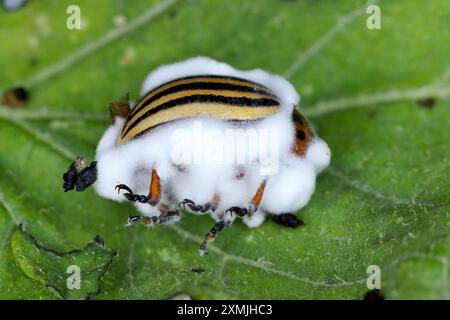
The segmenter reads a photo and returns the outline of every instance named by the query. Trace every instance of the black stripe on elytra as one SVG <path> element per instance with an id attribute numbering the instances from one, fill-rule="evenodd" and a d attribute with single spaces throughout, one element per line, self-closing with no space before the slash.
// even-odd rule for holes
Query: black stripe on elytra
<path id="1" fill-rule="evenodd" d="M 141 100 L 136 104 L 138 107 L 133 109 L 128 118 L 130 119 L 138 112 L 148 105 L 166 95 L 178 92 L 186 91 L 191 90 L 204 90 L 231 91 L 251 93 L 265 95 L 277 99 L 277 97 L 272 93 L 268 91 L 259 89 L 252 87 L 230 83 L 204 82 L 199 81 L 191 83 L 176 85 L 160 92 L 145 101 Z M 138 104 L 142 103 L 142 105 Z"/>
<path id="2" fill-rule="evenodd" d="M 248 83 L 249 84 L 259 86 L 263 88 L 267 88 L 265 86 L 256 82 L 241 78 L 233 76 L 217 75 L 211 75 L 206 74 L 202 75 L 196 75 L 183 77 L 168 81 L 154 88 L 153 88 L 146 93 L 144 94 L 147 95 L 152 91 L 158 90 L 159 89 L 164 86 L 180 81 L 184 80 L 197 79 L 195 78 L 202 79 L 208 78 L 217 79 L 229 80 L 233 81 L 234 80 Z"/>
<path id="3" fill-rule="evenodd" d="M 122 138 L 134 127 L 139 124 L 139 122 L 160 111 L 163 110 L 169 109 L 176 106 L 189 104 L 196 103 L 212 103 L 229 105 L 247 107 L 260 107 L 279 106 L 279 101 L 269 98 L 254 99 L 245 97 L 228 97 L 217 95 L 207 94 L 209 95 L 193 95 L 187 96 L 180 98 L 171 100 L 161 104 L 156 107 L 149 110 L 139 117 L 130 125 L 126 131 L 122 133 Z M 128 125 L 128 122 L 124 123 Z"/>

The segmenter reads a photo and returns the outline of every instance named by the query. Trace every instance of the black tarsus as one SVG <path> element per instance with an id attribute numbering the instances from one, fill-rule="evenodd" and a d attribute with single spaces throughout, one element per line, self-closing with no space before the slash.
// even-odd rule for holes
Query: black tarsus
<path id="1" fill-rule="evenodd" d="M 129 201 L 133 202 L 146 203 L 150 203 L 150 197 L 145 195 L 140 195 L 134 194 L 132 190 L 127 185 L 123 184 L 120 184 L 115 187 L 119 194 L 121 190 L 125 190 L 129 193 L 125 193 L 124 195 Z"/>
<path id="2" fill-rule="evenodd" d="M 304 225 L 304 222 L 296 217 L 294 214 L 288 213 L 283 213 L 285 214 L 276 215 L 272 215 L 272 219 L 275 223 L 293 228 L 295 228 L 301 225 Z"/>
<path id="3" fill-rule="evenodd" d="M 141 220 L 141 216 L 131 216 L 131 214 L 128 218 L 128 225 L 131 225 L 136 222 Z"/>
<path id="4" fill-rule="evenodd" d="M 200 256 L 203 256 L 207 254 L 206 249 L 207 244 L 212 241 L 214 240 L 218 233 L 219 233 L 230 223 L 228 223 L 224 220 L 220 220 L 220 221 L 216 223 L 204 237 L 204 239 L 201 244 L 199 254 L 200 252 Z"/>
<path id="5" fill-rule="evenodd" d="M 158 224 L 170 223 L 179 218 L 180 216 L 179 212 L 177 211 L 170 211 L 165 214 L 163 214 L 159 216 L 150 216 L 152 217 L 140 215 L 141 216 L 131 216 L 131 214 L 128 218 L 128 225 L 131 225 L 137 222 L 141 223 L 145 226 L 150 227 L 154 226 Z"/>
<path id="6" fill-rule="evenodd" d="M 243 217 L 246 215 L 248 215 L 250 211 L 249 209 L 244 207 L 239 207 L 235 206 L 226 210 L 226 213 L 236 214 L 238 216 L 242 218 Z"/>
<path id="7" fill-rule="evenodd" d="M 209 211 L 210 210 L 214 212 L 217 209 L 212 204 L 208 202 L 203 205 L 196 204 L 193 200 L 189 199 L 185 199 L 181 201 L 178 206 L 180 207 L 182 206 L 184 210 L 186 210 L 186 206 L 189 207 L 190 210 L 194 212 L 200 212 L 205 213 Z"/>

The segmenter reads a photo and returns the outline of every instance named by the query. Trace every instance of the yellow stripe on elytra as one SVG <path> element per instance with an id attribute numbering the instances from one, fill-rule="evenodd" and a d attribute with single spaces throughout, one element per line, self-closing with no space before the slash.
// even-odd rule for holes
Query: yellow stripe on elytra
<path id="1" fill-rule="evenodd" d="M 147 129 L 166 122 L 192 117 L 209 116 L 225 120 L 256 120 L 262 118 L 279 111 L 278 107 L 268 106 L 269 107 L 261 106 L 257 108 L 211 103 L 192 103 L 190 104 L 176 106 L 172 108 L 159 111 L 159 112 L 141 121 L 138 125 L 128 132 L 126 136 L 122 138 L 119 137 L 118 144 L 122 144 Z"/>
<path id="2" fill-rule="evenodd" d="M 240 80 L 229 78 L 224 77 L 226 78 L 204 77 L 198 77 L 187 79 L 182 79 L 163 85 L 160 87 L 147 93 L 147 95 L 141 99 L 137 105 L 131 110 L 131 116 L 134 116 L 134 113 L 141 107 L 143 103 L 157 94 L 174 86 L 187 84 L 199 82 L 220 83 L 230 84 L 235 85 L 239 85 L 257 89 L 260 90 L 270 91 L 269 89 L 261 85 L 255 84 L 244 80 Z"/>
<path id="3" fill-rule="evenodd" d="M 146 106 L 136 113 L 132 118 L 127 120 L 122 132 L 126 132 L 131 124 L 137 119 L 143 115 L 148 111 L 162 104 L 172 100 L 181 98 L 193 95 L 203 95 L 214 94 L 227 97 L 234 97 L 236 98 L 243 97 L 255 99 L 264 99 L 262 98 L 271 99 L 275 99 L 272 97 L 267 95 L 249 92 L 248 92 L 221 90 L 220 91 L 208 89 L 195 89 L 193 90 L 181 91 L 166 95 L 154 101 L 150 104 Z"/>

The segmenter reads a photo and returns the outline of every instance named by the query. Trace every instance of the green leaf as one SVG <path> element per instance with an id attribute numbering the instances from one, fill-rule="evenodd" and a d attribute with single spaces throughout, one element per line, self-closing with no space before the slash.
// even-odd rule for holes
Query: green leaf
<path id="1" fill-rule="evenodd" d="M 0 10 L 0 83 L 2 89 L 24 86 L 30 91 L 30 99 L 22 109 L 0 108 L 0 298 L 51 299 L 56 297 L 45 288 L 42 279 L 62 289 L 64 284 L 47 266 L 46 253 L 24 239 L 14 245 L 23 235 L 15 229 L 21 224 L 42 244 L 60 253 L 83 247 L 97 234 L 101 234 L 108 246 L 120 252 L 100 281 L 97 299 L 162 299 L 184 291 L 198 298 L 233 298 L 300 299 L 309 298 L 362 299 L 367 291 L 367 267 L 377 264 L 381 269 L 381 284 L 385 298 L 449 298 L 450 218 L 449 149 L 450 39 L 450 5 L 446 0 L 378 1 L 381 11 L 381 30 L 369 30 L 366 26 L 366 2 L 361 0 L 329 1 L 242 1 L 174 0 L 132 1 L 119 5 L 113 0 L 88 1 L 60 0 L 44 2 L 31 0 L 23 9 L 13 13 Z M 238 221 L 219 236 L 204 259 L 198 256 L 198 247 L 203 236 L 213 223 L 208 216 L 185 215 L 179 224 L 148 229 L 135 226 L 125 229 L 126 217 L 134 211 L 130 205 L 115 203 L 99 197 L 91 190 L 81 193 L 63 193 L 62 174 L 77 154 L 94 159 L 96 146 L 108 123 L 108 102 L 115 101 L 129 91 L 131 100 L 136 99 L 143 80 L 149 71 L 162 64 L 185 59 L 195 55 L 206 55 L 244 69 L 259 67 L 287 76 L 302 96 L 301 109 L 332 150 L 332 165 L 318 178 L 316 191 L 308 206 L 298 213 L 307 225 L 297 229 L 284 229 L 268 220 L 258 229 L 249 229 Z M 68 30 L 65 25 L 67 5 L 80 5 L 83 22 L 81 30 Z M 114 16 L 124 15 L 128 23 L 123 27 L 114 26 Z M 13 255 L 12 247 L 21 249 L 25 261 Z M 200 267 L 206 269 L 201 274 L 191 270 Z M 65 271 L 62 263 L 57 270 Z"/>
<path id="2" fill-rule="evenodd" d="M 99 292 L 99 286 L 100 278 L 105 274 L 112 262 L 115 252 L 104 248 L 102 241 L 98 236 L 82 249 L 76 249 L 63 253 L 59 253 L 52 249 L 47 248 L 38 243 L 33 236 L 25 232 L 21 226 L 14 233 L 11 240 L 12 250 L 16 261 L 25 274 L 32 279 L 42 284 L 53 291 L 60 297 L 64 299 L 88 299 Z"/>

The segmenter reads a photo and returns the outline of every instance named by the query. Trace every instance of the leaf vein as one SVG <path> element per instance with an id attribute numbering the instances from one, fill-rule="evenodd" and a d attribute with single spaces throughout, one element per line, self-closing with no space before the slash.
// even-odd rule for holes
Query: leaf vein
<path id="1" fill-rule="evenodd" d="M 76 51 L 54 64 L 41 71 L 41 72 L 22 82 L 26 87 L 31 88 L 65 71 L 71 68 L 76 63 L 85 58 L 118 39 L 131 32 L 138 29 L 163 13 L 170 7 L 180 0 L 166 0 L 150 8 L 130 22 L 125 26 L 121 28 L 115 28 L 110 30 L 101 37 L 92 41 L 81 47 Z"/>
<path id="2" fill-rule="evenodd" d="M 353 108 L 358 108 L 370 106 L 380 103 L 395 102 L 409 100 L 415 100 L 423 98 L 448 98 L 450 95 L 450 86 L 421 86 L 423 87 L 400 90 L 393 90 L 368 94 L 362 94 L 350 97 L 346 97 L 328 101 L 320 102 L 313 106 L 309 107 L 304 111 L 305 115 L 312 118 L 319 117 L 337 111 L 341 111 Z"/>
<path id="3" fill-rule="evenodd" d="M 0 203 L 5 209 L 11 219 L 15 225 L 19 225 L 21 224 L 20 220 L 16 215 L 13 210 L 11 206 L 6 200 L 3 193 L 0 190 Z"/>
<path id="4" fill-rule="evenodd" d="M 376 0 L 374 1 L 369 1 L 363 6 L 359 7 L 348 13 L 340 17 L 338 17 L 336 23 L 326 32 L 314 42 L 312 46 L 305 50 L 302 50 L 295 60 L 291 64 L 282 74 L 287 78 L 291 77 L 302 68 L 330 42 L 334 37 L 337 34 L 344 29 L 347 25 L 353 21 L 358 17 L 365 12 L 365 8 L 369 5 L 378 1 Z"/>

